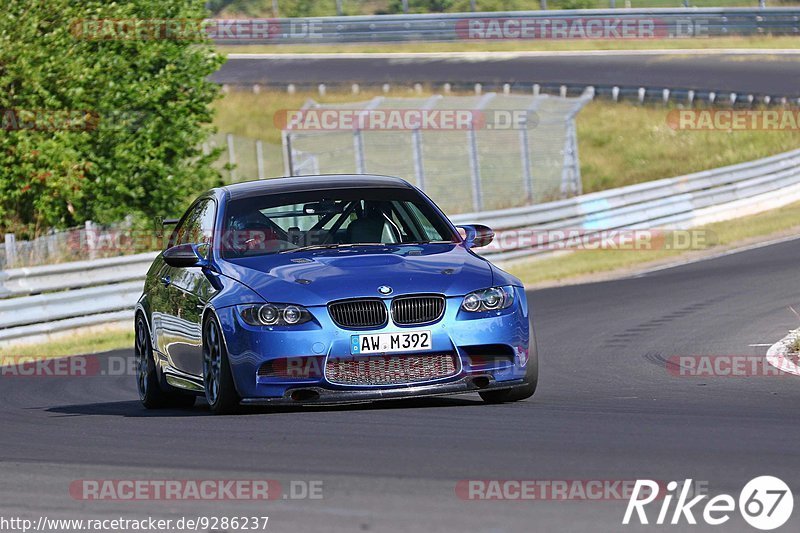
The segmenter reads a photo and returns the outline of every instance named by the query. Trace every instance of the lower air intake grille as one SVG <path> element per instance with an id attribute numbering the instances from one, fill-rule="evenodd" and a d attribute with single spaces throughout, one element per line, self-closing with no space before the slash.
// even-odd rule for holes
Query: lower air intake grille
<path id="1" fill-rule="evenodd" d="M 386 306 L 380 299 L 360 299 L 331 303 L 328 307 L 331 317 L 335 323 L 341 327 L 350 328 L 377 327 L 386 324 L 388 319 Z"/>
<path id="2" fill-rule="evenodd" d="M 451 353 L 392 356 L 375 356 L 353 359 L 329 359 L 326 364 L 325 371 L 327 380 L 333 383 L 347 385 L 382 385 L 407 384 L 447 377 L 455 374 L 457 370 L 455 356 Z"/>
<path id="3" fill-rule="evenodd" d="M 407 325 L 422 324 L 434 322 L 442 316 L 445 306 L 445 299 L 440 296 L 410 296 L 406 297 L 399 297 L 394 300 L 392 304 L 392 315 L 394 323 L 401 325 Z"/>

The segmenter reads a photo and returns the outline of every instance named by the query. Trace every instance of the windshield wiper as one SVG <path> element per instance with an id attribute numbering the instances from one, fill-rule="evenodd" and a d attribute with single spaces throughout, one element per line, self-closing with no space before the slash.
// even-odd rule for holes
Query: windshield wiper
<path id="1" fill-rule="evenodd" d="M 409 241 L 396 244 L 399 245 L 410 245 L 431 244 L 456 244 L 452 241 L 444 240 L 425 240 L 423 241 Z"/>
<path id="2" fill-rule="evenodd" d="M 386 244 L 380 243 L 332 243 L 330 244 L 321 244 L 304 246 L 287 250 L 283 250 L 277 253 L 291 253 L 295 252 L 319 249 L 330 249 L 347 248 L 359 246 L 386 246 Z"/>

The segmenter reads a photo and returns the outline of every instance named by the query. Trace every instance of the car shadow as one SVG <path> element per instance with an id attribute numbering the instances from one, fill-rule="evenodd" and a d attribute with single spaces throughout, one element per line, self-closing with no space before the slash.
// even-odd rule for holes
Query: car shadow
<path id="1" fill-rule="evenodd" d="M 375 402 L 340 405 L 243 406 L 235 416 L 260 415 L 282 413 L 294 413 L 384 410 L 459 407 L 474 406 L 484 404 L 479 398 L 432 397 L 424 398 L 385 400 Z M 212 416 L 211 411 L 204 400 L 198 399 L 194 407 L 147 410 L 137 400 L 65 405 L 45 408 L 46 412 L 64 416 L 113 416 L 139 418 L 187 417 L 196 416 Z"/>

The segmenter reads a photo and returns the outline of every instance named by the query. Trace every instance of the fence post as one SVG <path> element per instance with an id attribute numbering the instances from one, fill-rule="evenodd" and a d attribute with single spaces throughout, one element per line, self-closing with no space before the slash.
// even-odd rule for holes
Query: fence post
<path id="1" fill-rule="evenodd" d="M 16 245 L 15 234 L 6 233 L 4 241 L 5 249 L 6 264 L 6 268 L 14 268 L 17 264 L 17 252 Z"/>
<path id="2" fill-rule="evenodd" d="M 86 220 L 85 225 L 86 242 L 89 255 L 89 259 L 96 259 L 97 238 L 95 226 L 91 220 Z"/>
<path id="3" fill-rule="evenodd" d="M 472 122 L 467 133 L 468 137 L 468 142 L 469 158 L 471 174 L 472 191 L 473 201 L 473 209 L 476 213 L 482 211 L 482 195 L 480 169 L 478 155 L 477 137 L 474 124 Z"/>
<path id="4" fill-rule="evenodd" d="M 483 208 L 483 203 L 480 166 L 478 150 L 477 134 L 475 128 L 475 119 L 474 115 L 467 130 L 468 140 L 468 146 L 471 175 L 473 203 L 473 208 L 475 212 L 480 212 Z M 472 110 L 481 114 L 486 107 L 495 97 L 497 93 L 491 92 L 483 95 Z"/>
<path id="5" fill-rule="evenodd" d="M 383 96 L 375 96 L 358 114 L 358 119 L 355 127 L 353 131 L 354 155 L 357 174 L 364 174 L 367 172 L 366 165 L 365 151 L 363 139 L 363 133 L 361 127 L 361 117 L 378 107 L 385 99 Z"/>
<path id="6" fill-rule="evenodd" d="M 256 153 L 257 165 L 257 176 L 259 180 L 265 179 L 265 173 L 263 153 L 263 142 L 258 138 L 255 142 Z"/>
<path id="7" fill-rule="evenodd" d="M 564 150 L 564 162 L 562 170 L 561 195 L 565 198 L 574 195 L 579 195 L 582 191 L 582 186 L 580 178 L 580 173 L 577 148 L 577 138 L 574 118 L 567 118 L 567 128 Z"/>
<path id="8" fill-rule="evenodd" d="M 46 237 L 47 262 L 54 262 L 56 257 L 58 253 L 57 242 L 57 234 L 55 230 L 51 228 L 48 232 Z"/>
<path id="9" fill-rule="evenodd" d="M 362 132 L 360 128 L 356 128 L 353 132 L 354 153 L 356 172 L 356 174 L 364 174 L 366 170 L 365 167 L 365 158 Z"/>
<path id="10" fill-rule="evenodd" d="M 290 131 L 284 130 L 282 133 L 282 143 L 284 167 L 284 176 L 294 176 L 294 166 L 292 144 Z"/>
<path id="11" fill-rule="evenodd" d="M 523 123 L 519 125 L 519 137 L 521 162 L 523 173 L 524 188 L 528 202 L 532 202 L 533 196 L 533 182 L 530 164 L 531 164 L 529 152 L 529 141 L 527 127 L 527 118 Z"/>
<path id="12" fill-rule="evenodd" d="M 234 143 L 234 139 L 232 134 L 228 133 L 226 137 L 230 169 L 229 171 L 229 175 L 231 182 L 235 181 L 236 174 L 234 169 L 236 162 L 235 150 Z"/>
<path id="13" fill-rule="evenodd" d="M 425 189 L 425 171 L 423 162 L 422 143 L 422 134 L 420 126 L 412 129 L 412 153 L 417 187 L 424 191 Z M 421 108 L 426 111 L 433 109 L 436 105 L 443 97 L 440 95 L 436 95 L 429 98 Z"/>
<path id="14" fill-rule="evenodd" d="M 425 175 L 422 154 L 422 145 L 421 132 L 419 128 L 414 128 L 411 133 L 412 137 L 412 154 L 417 187 L 424 191 L 425 189 Z"/>

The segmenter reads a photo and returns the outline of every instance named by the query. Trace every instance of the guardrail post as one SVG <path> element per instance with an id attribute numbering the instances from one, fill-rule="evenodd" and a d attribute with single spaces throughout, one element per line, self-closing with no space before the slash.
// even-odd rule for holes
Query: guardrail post
<path id="1" fill-rule="evenodd" d="M 259 180 L 265 179 L 265 172 L 263 154 L 263 142 L 258 138 L 255 142 L 256 155 L 257 163 L 257 175 Z"/>
<path id="2" fill-rule="evenodd" d="M 5 236 L 4 242 L 6 262 L 5 268 L 14 268 L 17 264 L 17 252 L 16 245 L 15 234 L 6 233 Z"/>

